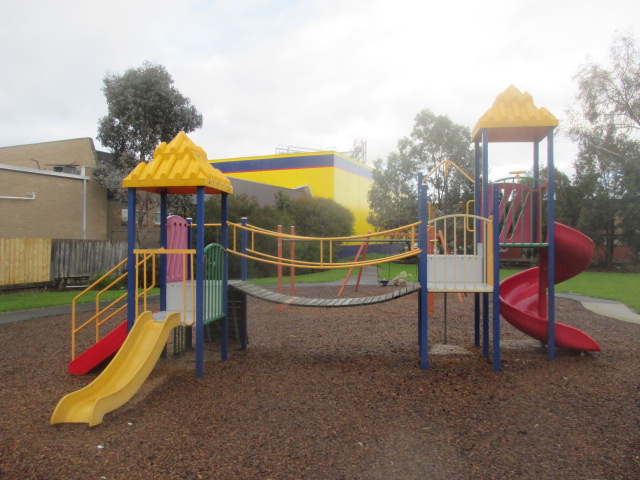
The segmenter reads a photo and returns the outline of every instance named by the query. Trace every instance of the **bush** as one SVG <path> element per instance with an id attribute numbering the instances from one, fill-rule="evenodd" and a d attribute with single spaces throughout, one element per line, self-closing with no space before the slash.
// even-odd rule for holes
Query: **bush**
<path id="1" fill-rule="evenodd" d="M 283 225 L 283 233 L 288 233 L 291 225 L 296 226 L 296 235 L 324 237 L 348 236 L 353 234 L 354 216 L 349 210 L 330 199 L 322 198 L 305 197 L 293 200 L 281 193 L 276 199 L 276 206 L 260 206 L 256 198 L 243 194 L 229 197 L 229 221 L 239 224 L 242 217 L 247 217 L 252 225 L 276 232 L 278 225 Z M 297 242 L 296 247 L 296 259 L 306 261 L 319 261 L 319 242 Z M 205 205 L 205 217 L 207 222 L 219 223 L 221 209 L 221 196 L 213 196 L 208 199 Z M 275 276 L 277 272 L 277 265 L 254 261 L 249 263 L 249 277 Z M 255 250 L 277 256 L 277 238 L 263 235 L 255 235 Z M 231 254 L 229 261 L 229 278 L 238 278 L 240 274 L 240 257 Z M 205 244 L 219 243 L 219 229 L 205 229 Z M 284 256 L 288 258 L 289 242 L 284 243 Z M 327 247 L 323 255 L 325 261 L 329 261 Z M 338 249 L 334 247 L 334 260 Z M 229 242 L 234 242 L 232 236 Z M 285 266 L 285 275 L 288 270 Z"/>
<path id="2" fill-rule="evenodd" d="M 121 275 L 111 274 L 102 279 L 94 288 L 99 289 L 103 289 L 107 287 L 113 283 Z M 90 277 L 88 281 L 89 285 L 91 285 L 105 275 L 105 272 L 98 272 Z M 118 282 L 118 283 L 111 287 L 111 289 L 125 289 L 127 286 L 126 276 L 124 279 Z"/>

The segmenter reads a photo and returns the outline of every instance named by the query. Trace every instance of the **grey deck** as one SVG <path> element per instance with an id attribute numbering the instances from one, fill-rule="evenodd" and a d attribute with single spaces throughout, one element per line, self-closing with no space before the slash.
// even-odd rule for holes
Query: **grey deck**
<path id="1" fill-rule="evenodd" d="M 413 283 L 394 291 L 381 295 L 366 297 L 355 297 L 347 298 L 343 297 L 326 299 L 322 298 L 314 298 L 294 296 L 279 294 L 275 292 L 244 281 L 230 281 L 229 286 L 256 298 L 273 303 L 304 307 L 338 308 L 368 305 L 386 302 L 411 294 L 420 290 L 420 285 L 417 283 Z"/>

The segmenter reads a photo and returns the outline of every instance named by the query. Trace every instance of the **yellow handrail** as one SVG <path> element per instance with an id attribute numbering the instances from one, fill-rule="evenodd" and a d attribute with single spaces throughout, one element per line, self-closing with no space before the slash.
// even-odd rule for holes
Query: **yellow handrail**
<path id="1" fill-rule="evenodd" d="M 78 300 L 109 276 L 127 263 L 127 259 L 124 259 L 80 293 L 73 298 L 72 303 L 72 314 L 71 337 L 71 356 L 72 360 L 75 359 L 76 339 L 77 334 L 91 323 L 96 321 L 96 335 L 99 336 L 99 327 L 98 322 L 100 311 L 80 326 L 81 327 L 76 328 L 76 307 Z M 109 288 L 117 283 L 127 276 L 127 271 L 111 284 L 110 283 Z M 109 308 L 119 301 L 120 299 L 109 305 Z M 96 307 L 99 311 L 99 302 Z"/>
<path id="2" fill-rule="evenodd" d="M 318 269 L 334 269 L 375 265 L 391 262 L 397 260 L 406 258 L 420 254 L 421 250 L 417 248 L 405 252 L 381 258 L 355 262 L 333 263 L 308 262 L 296 260 L 292 261 L 285 258 L 280 259 L 276 256 L 269 255 L 264 253 L 247 250 L 248 252 L 260 255 L 266 258 L 260 258 L 234 251 L 229 250 L 229 253 L 245 258 L 265 263 L 287 267 Z"/>
<path id="3" fill-rule="evenodd" d="M 268 236 L 279 237 L 284 239 L 314 241 L 329 241 L 352 242 L 358 240 L 364 240 L 382 236 L 390 236 L 394 233 L 409 229 L 409 228 L 418 226 L 421 222 L 417 222 L 393 229 L 377 232 L 365 234 L 349 236 L 325 237 L 302 236 L 276 232 L 252 225 L 243 226 L 242 224 L 228 222 L 229 227 L 243 229 L 253 233 L 260 233 Z"/>
<path id="4" fill-rule="evenodd" d="M 448 168 L 450 164 L 455 168 L 467 178 L 470 182 L 475 183 L 473 179 L 465 172 L 453 161 L 448 159 L 441 162 L 426 175 L 423 178 L 423 182 L 435 173 L 441 166 L 445 165 L 445 170 L 444 175 L 447 176 L 448 174 Z"/>

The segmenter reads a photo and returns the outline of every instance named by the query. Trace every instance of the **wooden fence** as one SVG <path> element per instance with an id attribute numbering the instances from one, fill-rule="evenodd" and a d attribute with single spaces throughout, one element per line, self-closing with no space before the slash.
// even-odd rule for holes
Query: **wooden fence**
<path id="1" fill-rule="evenodd" d="M 0 285 L 13 285 L 39 283 L 51 281 L 51 262 L 52 240 L 39 238 L 0 238 Z"/>
<path id="2" fill-rule="evenodd" d="M 29 238 L 0 238 L 0 287 L 13 285 L 66 282 L 70 279 L 82 279 L 110 269 L 127 256 L 127 243 L 93 240 L 45 239 Z"/>

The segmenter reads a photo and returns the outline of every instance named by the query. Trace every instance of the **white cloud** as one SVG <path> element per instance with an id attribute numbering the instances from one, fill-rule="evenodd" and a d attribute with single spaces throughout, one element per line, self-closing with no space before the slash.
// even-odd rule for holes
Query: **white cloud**
<path id="1" fill-rule="evenodd" d="M 562 120 L 576 92 L 572 76 L 588 56 L 603 63 L 616 30 L 628 30 L 640 12 L 640 4 L 629 0 L 539 1 L 432 2 L 405 0 L 334 0 L 146 1 L 21 1 L 5 6 L 0 40 L 6 47 L 0 53 L 4 73 L 0 76 L 1 146 L 95 135 L 98 119 L 107 112 L 101 89 L 104 76 L 150 60 L 165 65 L 174 78 L 178 89 L 203 113 L 205 126 L 191 135 L 213 158 L 269 154 L 280 144 L 347 150 L 356 136 L 367 139 L 370 160 L 388 155 L 400 137 L 410 134 L 414 116 L 424 107 L 471 128 L 500 92 L 511 84 L 531 93 L 537 106 L 544 106 Z M 565 139 L 557 139 L 556 163 L 566 171 L 570 170 L 575 150 Z M 510 154 L 493 159 L 492 171 L 502 171 L 515 161 L 528 169 L 531 159 L 525 151 L 522 160 Z"/>

